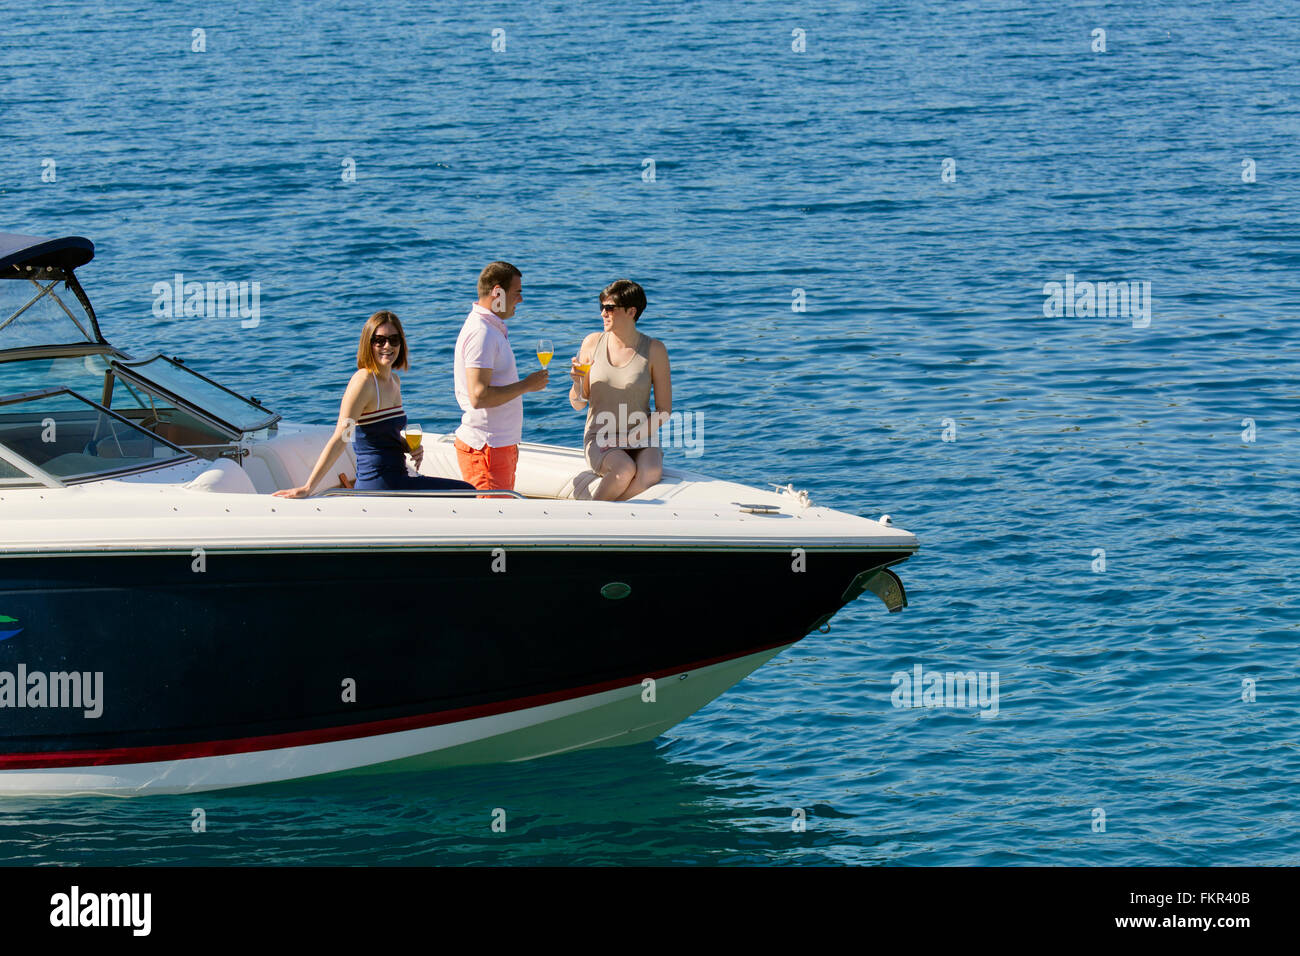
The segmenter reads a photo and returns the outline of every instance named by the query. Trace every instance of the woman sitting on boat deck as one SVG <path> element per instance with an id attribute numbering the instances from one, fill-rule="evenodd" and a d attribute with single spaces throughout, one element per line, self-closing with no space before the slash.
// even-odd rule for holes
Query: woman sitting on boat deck
<path id="1" fill-rule="evenodd" d="M 323 450 L 306 484 L 296 488 L 275 491 L 275 497 L 306 498 L 330 469 L 343 450 L 350 429 L 355 428 L 353 440 L 357 464 L 355 488 L 359 490 L 473 490 L 473 486 L 460 480 L 408 475 L 405 457 L 410 454 L 418 470 L 423 454 L 423 447 L 410 452 L 401 433 L 407 422 L 402 406 L 399 377 L 394 372 L 410 367 L 405 336 L 397 315 L 384 309 L 373 314 L 363 328 L 357 354 L 357 369 L 345 391 L 335 432 Z"/>
<path id="2" fill-rule="evenodd" d="M 668 354 L 663 343 L 640 332 L 636 325 L 646 306 L 645 290 L 637 283 L 622 278 L 606 287 L 599 295 L 603 331 L 590 333 L 582 343 L 579 356 L 572 361 L 570 403 L 575 410 L 588 410 L 583 443 L 589 468 L 601 477 L 592 494 L 595 500 L 627 500 L 661 481 L 663 456 L 657 433 L 671 412 L 671 376 Z M 652 386 L 656 411 L 651 417 L 649 405 Z"/>

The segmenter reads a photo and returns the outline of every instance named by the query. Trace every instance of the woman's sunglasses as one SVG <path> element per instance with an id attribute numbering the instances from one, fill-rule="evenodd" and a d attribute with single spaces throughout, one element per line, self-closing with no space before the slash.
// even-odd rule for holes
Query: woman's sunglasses
<path id="1" fill-rule="evenodd" d="M 401 335 L 387 336 L 376 334 L 372 338 L 372 344 L 376 347 L 383 347 L 389 344 L 395 347 L 401 347 Z"/>

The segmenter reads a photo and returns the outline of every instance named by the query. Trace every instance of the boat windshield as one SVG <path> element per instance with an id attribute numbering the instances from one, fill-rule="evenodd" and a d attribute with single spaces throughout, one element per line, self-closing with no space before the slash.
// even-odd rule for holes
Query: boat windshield
<path id="1" fill-rule="evenodd" d="M 93 323 L 62 272 L 54 269 L 44 269 L 22 277 L 0 279 L 0 350 L 57 344 L 79 344 L 94 343 Z"/>
<path id="2" fill-rule="evenodd" d="M 156 394 L 169 396 L 179 400 L 179 404 L 197 410 L 230 429 L 237 435 L 251 433 L 267 427 L 280 419 L 278 415 L 226 388 L 174 360 L 160 354 L 146 360 L 136 361 L 117 360 L 113 363 L 123 381 L 136 381 Z"/>
<path id="3" fill-rule="evenodd" d="M 0 362 L 0 395 L 9 395 L 63 387 L 98 399 L 104 390 L 110 361 L 114 356 L 112 352 L 101 347 L 100 351 L 92 354 L 52 357 L 26 358 Z"/>
<path id="4" fill-rule="evenodd" d="M 66 388 L 0 398 L 0 486 L 77 483 L 139 472 L 191 460 L 195 456 Z"/>
<path id="5" fill-rule="evenodd" d="M 204 458 L 238 455 L 237 446 L 247 438 L 265 437 L 279 420 L 279 415 L 186 367 L 182 362 L 159 355 L 135 362 L 100 338 L 98 328 L 72 273 L 50 265 L 0 275 L 0 396 L 64 389 L 87 397 L 161 439 L 165 445 L 181 446 Z"/>
<path id="6" fill-rule="evenodd" d="M 61 388 L 82 394 L 171 443 L 184 447 L 204 458 L 213 458 L 227 452 L 241 437 L 252 435 L 279 420 L 279 416 L 169 359 L 158 357 L 140 362 L 128 362 L 108 346 L 100 346 L 88 354 L 32 357 L 0 360 L 0 396 Z"/>

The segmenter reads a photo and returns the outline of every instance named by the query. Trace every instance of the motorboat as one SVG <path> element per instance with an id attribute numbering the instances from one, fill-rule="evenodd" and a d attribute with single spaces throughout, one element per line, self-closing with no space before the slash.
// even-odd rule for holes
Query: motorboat
<path id="1" fill-rule="evenodd" d="M 260 402 L 222 386 L 179 357 L 129 354 L 107 342 L 75 271 L 95 255 L 89 239 L 0 234 L 0 794 L 190 792 L 341 773 L 382 772 L 519 760 L 652 740 L 707 704 L 767 661 L 826 624 L 841 607 L 870 591 L 894 612 L 907 603 L 894 567 L 916 553 L 917 539 L 885 517 L 873 520 L 818 506 L 793 489 L 761 490 L 666 465 L 662 482 L 627 502 L 591 501 L 591 476 L 579 449 L 524 443 L 513 493 L 489 498 L 463 492 L 357 492 L 342 486 L 298 501 L 270 494 L 304 483 L 334 425 L 290 424 Z M 451 435 L 425 435 L 421 473 L 459 478 Z M 351 479 L 355 463 L 349 447 L 336 469 Z"/>

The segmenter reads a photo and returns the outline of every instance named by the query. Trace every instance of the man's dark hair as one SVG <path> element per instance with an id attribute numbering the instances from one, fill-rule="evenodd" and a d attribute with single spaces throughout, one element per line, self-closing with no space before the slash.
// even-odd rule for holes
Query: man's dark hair
<path id="1" fill-rule="evenodd" d="M 501 261 L 495 261 L 484 267 L 478 279 L 478 292 L 479 298 L 485 298 L 490 295 L 493 289 L 499 285 L 507 294 L 515 277 L 521 277 L 521 272 L 509 262 Z"/>

